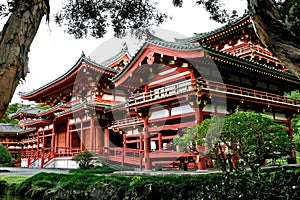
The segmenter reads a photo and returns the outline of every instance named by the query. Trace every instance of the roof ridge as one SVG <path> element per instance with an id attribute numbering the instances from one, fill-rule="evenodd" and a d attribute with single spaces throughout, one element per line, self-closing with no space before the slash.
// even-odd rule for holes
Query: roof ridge
<path id="1" fill-rule="evenodd" d="M 192 42 L 196 42 L 198 40 L 203 39 L 208 36 L 216 33 L 223 30 L 227 29 L 229 27 L 233 26 L 233 25 L 238 23 L 251 16 L 247 13 L 244 14 L 244 15 L 233 21 L 227 23 L 227 24 L 216 29 L 211 31 L 201 33 L 197 33 L 193 36 L 185 38 L 175 38 L 175 41 L 181 43 Z"/>

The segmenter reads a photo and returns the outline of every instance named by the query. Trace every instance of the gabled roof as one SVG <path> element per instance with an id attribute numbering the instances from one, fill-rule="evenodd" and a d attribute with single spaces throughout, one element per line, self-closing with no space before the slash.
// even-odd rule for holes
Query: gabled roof
<path id="1" fill-rule="evenodd" d="M 179 57 L 176 53 L 180 51 L 180 52 L 184 52 L 203 51 L 221 58 L 227 59 L 236 62 L 241 66 L 247 66 L 252 72 L 268 77 L 273 77 L 281 81 L 287 81 L 296 84 L 300 84 L 299 80 L 294 75 L 287 72 L 251 61 L 247 59 L 241 58 L 225 52 L 219 51 L 209 46 L 204 44 L 202 45 L 198 43 L 187 43 L 171 42 L 149 38 L 144 44 L 133 58 L 129 64 L 116 76 L 112 78 L 112 81 L 116 83 L 126 75 L 124 74 L 130 74 L 134 71 L 133 68 L 136 68 L 138 71 L 138 73 L 146 73 L 147 69 L 143 70 L 143 66 L 139 65 L 143 59 L 147 54 L 147 49 L 152 49 L 160 54 L 159 50 L 164 48 L 164 51 L 170 53 L 169 56 Z M 248 15 L 244 17 L 237 21 L 242 22 L 243 20 L 248 19 Z M 133 76 L 132 77 L 128 77 L 126 81 L 129 83 Z M 202 56 L 199 53 L 198 56 Z M 188 58 L 186 57 L 181 57 L 182 58 Z"/>
<path id="2" fill-rule="evenodd" d="M 245 64 L 251 67 L 252 71 L 256 71 L 256 73 L 260 73 L 264 75 L 265 76 L 270 76 L 278 78 L 284 81 L 289 81 L 294 83 L 300 85 L 300 80 L 294 75 L 290 73 L 274 68 L 255 62 L 251 61 L 247 59 L 241 58 L 225 52 L 221 51 L 219 51 L 206 45 L 203 45 L 203 48 L 207 51 L 204 51 L 210 54 L 215 55 L 222 57 L 228 60 L 232 60 L 233 61 L 238 62 L 238 64 Z"/>
<path id="3" fill-rule="evenodd" d="M 142 60 L 146 57 L 149 52 L 153 51 L 153 52 L 176 57 L 189 58 L 194 58 L 199 55 L 203 53 L 203 49 L 200 44 L 196 43 L 184 43 L 172 42 L 161 40 L 154 38 L 148 38 L 145 42 L 140 49 L 132 59 L 128 65 L 118 74 L 114 77 L 113 76 L 112 81 L 116 83 L 118 81 L 127 73 L 129 72 L 129 73 L 135 70 Z M 138 66 L 142 69 L 139 70 L 142 70 L 143 66 Z M 130 80 L 133 77 L 129 77 Z"/>
<path id="4" fill-rule="evenodd" d="M 10 114 L 9 117 L 10 118 L 16 118 L 22 115 L 31 116 L 35 117 L 44 110 L 38 108 L 32 107 L 28 107 L 30 108 L 23 108 L 16 111 L 18 112 Z"/>
<path id="5" fill-rule="evenodd" d="M 121 50 L 114 56 L 100 63 L 102 64 L 100 65 L 110 68 L 109 66 L 126 56 L 128 56 L 129 59 L 133 58 L 132 57 L 128 50 L 127 44 L 125 43 L 123 43 L 123 46 Z"/>
<path id="6" fill-rule="evenodd" d="M 30 132 L 36 130 L 32 128 L 28 129 L 25 130 L 21 128 L 21 127 L 17 125 L 7 124 L 0 124 L 0 133 L 15 133 Z"/>
<path id="7" fill-rule="evenodd" d="M 59 117 L 70 114 L 70 113 L 74 113 L 76 111 L 83 110 L 81 109 L 90 108 L 88 107 L 92 108 L 97 109 L 95 108 L 103 109 L 103 110 L 107 108 L 108 106 L 109 108 L 109 105 L 101 104 L 90 102 L 89 102 L 85 100 L 86 101 L 82 101 L 82 102 L 72 106 L 72 107 L 66 110 L 59 112 L 55 113 L 55 116 L 58 117 Z"/>
<path id="8" fill-rule="evenodd" d="M 71 105 L 69 105 L 65 104 L 59 103 L 58 104 L 46 110 L 41 111 L 38 115 L 39 116 L 43 116 L 47 115 L 52 114 L 57 111 L 62 110 L 63 110 L 67 109 L 71 107 Z"/>
<path id="9" fill-rule="evenodd" d="M 116 74 L 117 72 L 116 70 L 109 68 L 103 66 L 93 61 L 88 58 L 83 54 L 82 54 L 73 67 L 68 70 L 67 72 L 56 79 L 44 85 L 39 88 L 32 91 L 26 92 L 19 92 L 19 95 L 23 98 L 25 99 L 45 89 L 55 85 L 57 83 L 63 80 L 72 74 L 77 73 L 77 72 L 80 67 L 82 62 L 84 62 L 89 63 L 89 64 L 94 66 L 96 70 L 98 67 L 98 70 L 105 72 L 111 73 L 112 74 Z"/>

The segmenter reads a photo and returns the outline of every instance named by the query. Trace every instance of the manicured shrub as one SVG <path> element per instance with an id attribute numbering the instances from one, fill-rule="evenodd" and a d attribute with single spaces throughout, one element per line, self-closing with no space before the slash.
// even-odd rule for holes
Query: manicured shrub
<path id="1" fill-rule="evenodd" d="M 87 151 L 83 151 L 73 157 L 72 160 L 77 161 L 75 162 L 79 163 L 79 167 L 82 169 L 86 169 L 90 168 L 91 165 L 89 164 L 91 163 L 93 154 L 89 151 L 85 150 Z"/>
<path id="2" fill-rule="evenodd" d="M 0 144 L 0 164 L 11 165 L 13 163 L 13 159 L 12 156 L 6 147 L 2 144 Z"/>
<path id="3" fill-rule="evenodd" d="M 4 180 L 0 180 L 0 189 L 1 187 L 0 191 L 0 195 L 3 194 L 5 194 L 5 192 L 8 186 L 8 183 Z"/>
<path id="4" fill-rule="evenodd" d="M 25 187 L 29 192 L 25 193 L 28 196 L 32 199 L 78 199 L 82 200 L 105 199 L 154 199 L 159 200 L 167 199 L 182 200 L 211 199 L 299 199 L 300 189 L 300 169 L 292 167 L 279 167 L 264 170 L 260 172 L 260 176 L 253 175 L 250 171 L 243 171 L 227 173 L 209 174 L 204 174 L 192 176 L 190 175 L 175 176 L 134 176 L 98 175 L 86 173 L 70 174 L 53 174 L 41 173 L 30 178 L 23 182 L 20 186 L 24 195 Z"/>

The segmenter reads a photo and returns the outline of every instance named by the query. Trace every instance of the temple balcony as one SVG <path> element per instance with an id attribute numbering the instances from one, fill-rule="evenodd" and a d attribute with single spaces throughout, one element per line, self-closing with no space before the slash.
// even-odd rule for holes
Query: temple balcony
<path id="1" fill-rule="evenodd" d="M 262 63 L 261 59 L 262 60 L 265 60 L 265 64 L 270 65 L 276 68 L 283 69 L 281 70 L 286 70 L 282 65 L 280 61 L 275 57 L 273 55 L 270 51 L 260 46 L 252 44 L 247 43 L 243 43 L 233 47 L 222 50 L 225 52 L 241 58 L 243 58 L 256 61 Z M 254 59 L 257 58 L 256 60 Z"/>
<path id="2" fill-rule="evenodd" d="M 264 102 L 270 104 L 275 104 L 279 106 L 292 106 L 292 107 L 300 109 L 300 100 L 294 99 L 279 95 L 258 90 L 248 89 L 250 88 L 241 87 L 233 85 L 220 83 L 219 82 L 211 81 L 207 80 L 205 84 L 199 83 L 199 84 L 202 88 L 201 93 L 209 93 L 211 94 L 215 93 L 219 93 L 226 94 L 227 98 L 230 96 L 232 96 L 240 98 L 241 100 L 245 99 L 253 100 L 257 102 Z"/>
<path id="3" fill-rule="evenodd" d="M 248 43 L 244 43 L 236 46 L 230 47 L 232 48 L 224 49 L 223 51 L 230 54 L 234 55 L 238 57 L 242 57 L 247 54 L 252 54 L 250 53 L 256 52 L 269 57 L 274 58 L 272 53 L 264 48 L 263 48 L 259 46 Z"/>
<path id="4" fill-rule="evenodd" d="M 0 143 L 4 145 L 9 144 L 18 144 L 20 140 L 14 139 L 0 139 Z"/>
<path id="5" fill-rule="evenodd" d="M 151 132 L 156 132 L 166 130 L 171 130 L 188 127 L 195 126 L 195 121 L 194 116 L 195 118 L 195 112 L 186 112 L 188 113 L 176 114 L 178 115 L 165 116 L 157 117 L 152 119 L 151 116 L 148 122 L 150 123 L 149 130 Z M 143 126 L 144 121 L 142 118 L 134 117 L 118 120 L 113 121 L 111 126 L 108 128 L 116 131 L 121 128 L 125 128 L 139 125 Z M 176 123 L 166 124 L 166 123 L 159 125 L 155 124 L 164 121 L 164 122 L 171 121 L 175 121 L 177 120 L 178 121 L 179 119 L 180 123 Z M 127 134 L 127 137 L 139 137 L 139 133 L 134 133 L 136 134 Z M 162 138 L 165 139 L 171 139 L 169 138 Z"/>
<path id="6" fill-rule="evenodd" d="M 185 80 L 180 82 L 155 89 L 148 92 L 145 92 L 132 95 L 134 96 L 129 97 L 129 99 L 127 102 L 127 106 L 129 107 L 138 105 L 143 104 L 148 102 L 152 102 L 166 99 L 169 100 L 169 98 L 174 97 L 178 98 L 181 95 L 183 95 L 191 92 L 195 90 L 192 84 L 191 80 Z"/>
<path id="7" fill-rule="evenodd" d="M 238 98 L 241 100 L 249 100 L 249 101 L 282 107 L 286 107 L 296 109 L 300 109 L 300 101 L 276 94 L 271 93 L 259 90 L 256 90 L 238 86 L 207 80 L 200 77 L 196 80 L 187 80 L 174 84 L 152 90 L 146 92 L 135 94 L 130 97 L 125 104 L 125 107 L 135 107 L 150 106 L 156 103 L 165 103 L 170 101 L 173 99 L 177 99 L 192 94 L 196 95 L 198 92 L 198 95 L 204 94 L 217 95 L 219 94 L 226 95 L 226 98 Z M 117 122 L 113 126 L 122 126 L 126 123 L 128 123 L 128 119 Z M 132 121 L 132 123 L 142 123 L 139 121 Z"/>
<path id="8" fill-rule="evenodd" d="M 115 129 L 119 128 L 123 127 L 122 128 L 130 126 L 143 124 L 144 120 L 141 118 L 135 117 L 131 117 L 133 118 L 128 118 L 120 120 L 113 121 L 111 127 L 110 125 L 109 129 Z"/>

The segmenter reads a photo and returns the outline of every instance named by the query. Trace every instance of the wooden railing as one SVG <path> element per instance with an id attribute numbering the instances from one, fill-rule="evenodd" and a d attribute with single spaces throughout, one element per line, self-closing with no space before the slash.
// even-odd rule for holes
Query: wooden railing
<path id="1" fill-rule="evenodd" d="M 68 147 L 56 147 L 55 150 L 55 156 L 58 157 L 72 157 L 77 154 L 81 152 L 81 149 L 80 148 Z"/>
<path id="2" fill-rule="evenodd" d="M 147 93 L 144 92 L 131 96 L 127 102 L 127 106 L 134 106 L 149 102 L 151 102 L 162 99 L 167 98 L 186 93 L 194 92 L 195 85 L 194 82 L 203 89 L 205 89 L 209 92 L 217 92 L 221 93 L 234 95 L 242 97 L 259 99 L 260 100 L 273 102 L 283 104 L 287 104 L 296 106 L 300 104 L 300 100 L 293 99 L 279 95 L 266 92 L 233 85 L 221 83 L 219 82 L 207 80 L 205 82 L 203 78 L 199 78 L 196 80 L 187 80 L 174 84 L 163 87 L 153 90 L 151 90 Z M 123 124 L 126 122 L 126 118 L 124 121 L 116 122 L 116 124 L 119 123 Z"/>
<path id="3" fill-rule="evenodd" d="M 136 94 L 132 95 L 134 96 L 129 97 L 129 99 L 127 103 L 128 106 L 132 106 L 144 103 L 162 99 L 174 96 L 192 91 L 193 89 L 192 85 L 190 80 L 186 80 L 177 83 L 158 88 L 150 91 L 146 93 L 145 92 Z"/>
<path id="4" fill-rule="evenodd" d="M 242 45 L 235 46 L 235 47 L 231 49 L 225 50 L 223 51 L 233 55 L 238 56 L 243 55 L 248 53 L 257 52 L 270 57 L 273 57 L 271 52 L 263 48 L 256 45 L 250 44 L 240 44 Z"/>
<path id="5" fill-rule="evenodd" d="M 38 138 L 39 137 L 31 137 L 33 138 L 28 138 L 20 140 L 20 143 L 32 143 L 37 142 Z"/>
<path id="6" fill-rule="evenodd" d="M 300 100 L 294 99 L 293 99 L 279 95 L 266 92 L 257 90 L 250 89 L 233 85 L 228 84 L 224 84 L 217 82 L 208 80 L 205 84 L 206 85 L 202 85 L 203 89 L 205 89 L 211 92 L 217 92 L 229 94 L 238 96 L 243 97 L 258 99 L 260 100 L 272 102 L 283 104 L 287 104 L 291 105 L 298 106 L 300 107 Z"/>
<path id="7" fill-rule="evenodd" d="M 143 123 L 143 119 L 136 117 L 132 117 L 134 118 L 128 118 L 120 120 L 117 120 L 112 122 L 112 127 L 111 125 L 110 129 L 117 128 L 123 126 L 135 125 L 138 124 Z"/>
<path id="8" fill-rule="evenodd" d="M 0 139 L 0 143 L 3 144 L 16 143 L 18 143 L 20 141 L 16 139 Z"/>
<path id="9" fill-rule="evenodd" d="M 53 148 L 45 148 L 42 153 L 41 158 L 42 159 L 41 162 L 41 168 L 42 168 L 54 158 L 56 157 L 56 155 L 54 151 L 53 152 Z"/>

